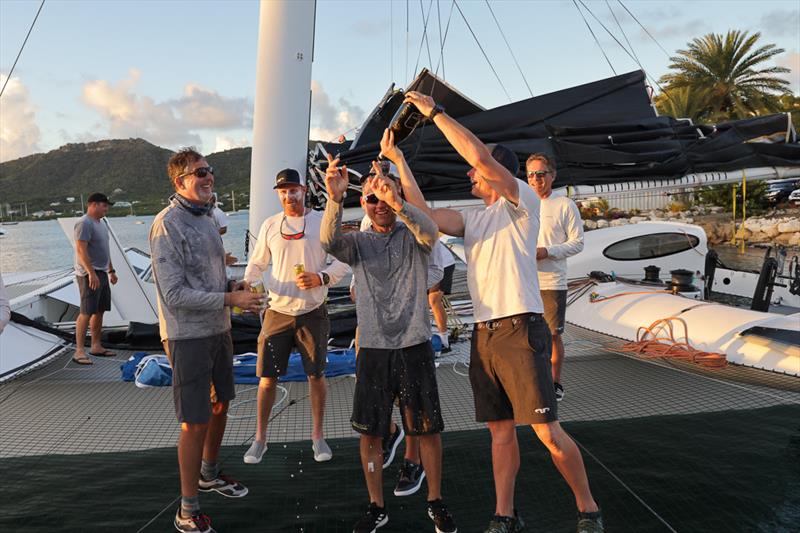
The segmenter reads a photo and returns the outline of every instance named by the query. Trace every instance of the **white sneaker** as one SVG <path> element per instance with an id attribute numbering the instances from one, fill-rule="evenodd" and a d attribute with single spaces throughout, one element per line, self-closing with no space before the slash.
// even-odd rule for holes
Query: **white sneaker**
<path id="1" fill-rule="evenodd" d="M 323 462 L 328 461 L 332 459 L 332 452 L 330 448 L 324 439 L 312 440 L 312 449 L 314 453 L 314 457 L 315 461 L 319 462 Z"/>
<path id="2" fill-rule="evenodd" d="M 261 443 L 257 441 L 253 441 L 249 448 L 244 456 L 244 463 L 249 464 L 256 464 L 260 463 L 262 459 L 264 454 L 268 448 L 266 443 Z"/>

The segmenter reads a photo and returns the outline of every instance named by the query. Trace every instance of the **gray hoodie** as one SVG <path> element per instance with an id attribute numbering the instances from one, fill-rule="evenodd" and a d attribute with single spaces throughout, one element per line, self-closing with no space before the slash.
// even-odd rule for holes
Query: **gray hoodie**
<path id="1" fill-rule="evenodd" d="M 179 340 L 207 337 L 228 331 L 231 327 L 229 309 L 224 304 L 224 294 L 227 288 L 224 247 L 216 223 L 211 215 L 194 215 L 173 198 L 168 206 L 155 217 L 149 236 L 154 277 L 158 296 L 159 322 L 161 339 Z"/>
<path id="2" fill-rule="evenodd" d="M 437 223 L 417 208 L 407 203 L 397 215 L 405 224 L 396 224 L 389 234 L 378 233 L 371 230 L 344 234 L 341 229 L 342 205 L 328 200 L 324 214 L 321 230 L 321 242 L 324 249 L 333 256 L 351 266 L 355 280 L 359 346 L 364 348 L 397 349 L 416 345 L 431 339 L 431 329 L 428 315 L 427 284 L 427 272 L 430 253 L 438 237 Z"/>

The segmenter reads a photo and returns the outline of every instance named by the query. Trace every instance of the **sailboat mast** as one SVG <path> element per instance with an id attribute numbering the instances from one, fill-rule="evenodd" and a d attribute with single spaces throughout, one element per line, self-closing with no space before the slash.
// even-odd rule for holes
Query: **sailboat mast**
<path id="1" fill-rule="evenodd" d="M 311 71 L 313 55 L 315 0 L 261 0 L 259 28 L 250 187 L 249 231 L 257 236 L 263 220 L 281 210 L 280 202 L 272 189 L 277 172 L 285 168 L 295 168 L 302 176 L 306 175 L 310 108 Z"/>

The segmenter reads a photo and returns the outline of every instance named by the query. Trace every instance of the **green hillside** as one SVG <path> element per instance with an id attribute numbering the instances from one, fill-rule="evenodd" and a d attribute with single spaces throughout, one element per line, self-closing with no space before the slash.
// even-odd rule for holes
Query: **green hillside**
<path id="1" fill-rule="evenodd" d="M 8 210 L 24 212 L 25 202 L 29 214 L 48 209 L 68 216 L 81 209 L 80 198 L 96 191 L 105 192 L 113 201 L 132 202 L 135 214 L 151 214 L 159 211 L 172 191 L 166 172 L 166 163 L 173 152 L 154 145 L 142 139 L 128 139 L 68 144 L 50 152 L 32 155 L 0 164 L 0 204 L 4 217 L 8 219 Z M 206 156 L 209 164 L 217 168 L 216 185 L 221 195 L 235 190 L 237 197 L 237 207 L 246 205 L 249 186 L 251 148 L 238 148 Z M 131 207 L 114 206 L 111 212 L 111 216 L 130 214 Z M 227 207 L 230 202 L 223 199 Z"/>

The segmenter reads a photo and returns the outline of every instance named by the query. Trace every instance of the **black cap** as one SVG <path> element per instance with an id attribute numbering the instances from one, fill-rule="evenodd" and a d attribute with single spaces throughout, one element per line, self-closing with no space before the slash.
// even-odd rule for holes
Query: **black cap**
<path id="1" fill-rule="evenodd" d="M 88 198 L 87 203 L 105 203 L 109 205 L 114 205 L 114 202 L 109 201 L 108 197 L 104 193 L 96 192 L 91 194 Z"/>
<path id="2" fill-rule="evenodd" d="M 519 159 L 515 153 L 510 149 L 500 144 L 496 144 L 492 150 L 491 154 L 493 158 L 509 171 L 513 176 L 517 176 L 519 169 Z"/>
<path id="3" fill-rule="evenodd" d="M 273 188 L 276 189 L 286 185 L 297 185 L 304 186 L 304 184 L 299 173 L 296 170 L 289 168 L 280 171 L 276 176 L 275 185 Z"/>

